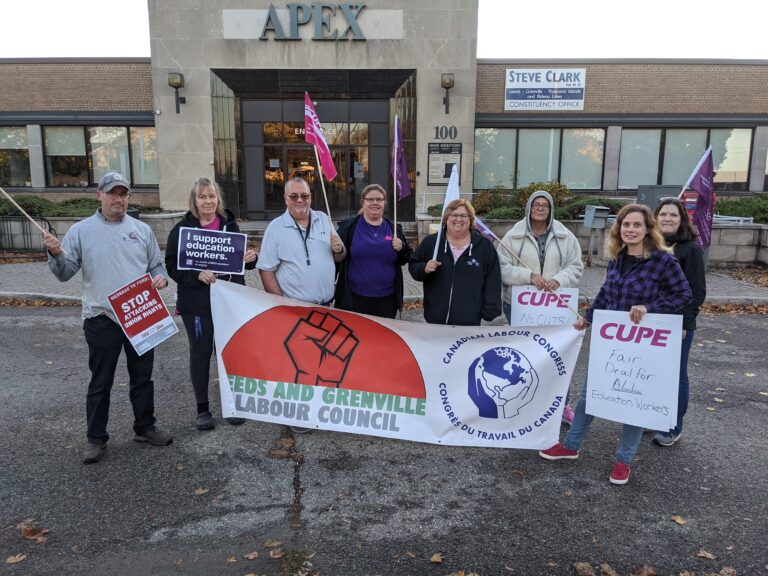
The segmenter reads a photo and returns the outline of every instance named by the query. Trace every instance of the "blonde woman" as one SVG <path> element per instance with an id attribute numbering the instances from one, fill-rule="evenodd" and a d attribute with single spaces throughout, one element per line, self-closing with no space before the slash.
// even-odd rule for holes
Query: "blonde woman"
<path id="1" fill-rule="evenodd" d="M 687 280 L 677 260 L 665 242 L 652 213 L 648 207 L 631 203 L 620 211 L 610 231 L 607 247 L 611 257 L 606 279 L 586 315 L 578 319 L 574 326 L 578 330 L 584 330 L 592 319 L 595 310 L 627 311 L 631 322 L 638 323 L 646 313 L 658 313 L 679 314 L 691 298 L 691 291 Z M 581 397 L 576 407 L 573 423 L 563 442 L 538 453 L 541 457 L 549 460 L 578 459 L 580 446 L 594 418 L 584 412 L 586 403 L 583 384 Z M 638 449 L 644 428 L 624 424 L 620 444 L 616 454 L 616 462 L 609 478 L 612 484 L 622 485 L 627 483 L 630 475 L 630 465 Z"/>

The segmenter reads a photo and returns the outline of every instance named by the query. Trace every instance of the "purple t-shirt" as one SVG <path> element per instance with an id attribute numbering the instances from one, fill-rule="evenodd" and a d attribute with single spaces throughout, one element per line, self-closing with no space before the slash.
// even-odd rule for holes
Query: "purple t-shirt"
<path id="1" fill-rule="evenodd" d="M 368 224 L 362 216 L 358 216 L 351 244 L 350 261 L 347 274 L 352 293 L 368 297 L 379 297 L 391 295 L 395 292 L 396 270 L 395 263 L 397 254 L 392 246 L 393 235 L 391 226 L 385 219 L 379 227 Z"/>
<path id="2" fill-rule="evenodd" d="M 203 225 L 201 223 L 201 228 L 210 230 L 214 230 L 218 231 L 220 229 L 220 225 L 221 221 L 219 216 L 217 215 L 209 224 Z"/>

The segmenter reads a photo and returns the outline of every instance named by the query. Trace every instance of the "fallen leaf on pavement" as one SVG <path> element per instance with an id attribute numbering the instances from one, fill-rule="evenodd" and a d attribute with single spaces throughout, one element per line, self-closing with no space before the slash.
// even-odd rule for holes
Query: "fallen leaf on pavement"
<path id="1" fill-rule="evenodd" d="M 745 377 L 752 378 L 756 376 L 756 373 L 748 372 L 744 373 Z"/>
<path id="2" fill-rule="evenodd" d="M 630 572 L 630 576 L 657 576 L 657 572 L 653 567 L 646 565 L 643 566 Z"/>
<path id="3" fill-rule="evenodd" d="M 733 550 L 734 546 L 733 545 L 729 545 L 731 546 L 726 547 L 726 550 L 730 551 Z"/>
<path id="4" fill-rule="evenodd" d="M 716 411 L 715 410 L 715 408 L 713 407 L 706 407 L 706 410 L 712 412 Z"/>
<path id="5" fill-rule="evenodd" d="M 714 391 L 719 392 L 724 392 L 727 390 L 721 387 L 718 387 L 714 389 L 716 390 Z"/>
<path id="6" fill-rule="evenodd" d="M 8 564 L 16 564 L 25 560 L 27 555 L 23 554 L 15 554 L 17 555 L 10 556 L 5 559 L 5 563 Z"/>
<path id="7" fill-rule="evenodd" d="M 549 568 L 554 568 L 558 567 L 558 564 L 556 562 L 552 561 L 548 562 L 547 562 L 546 566 Z"/>
<path id="8" fill-rule="evenodd" d="M 720 343 L 727 343 L 727 341 L 723 339 L 715 339 L 715 342 Z"/>
<path id="9" fill-rule="evenodd" d="M 518 469 L 513 469 L 511 472 L 512 475 L 520 479 L 522 479 L 524 475 L 523 471 Z"/>
<path id="10" fill-rule="evenodd" d="M 22 529 L 32 527 L 36 525 L 37 524 L 34 518 L 27 518 L 23 520 L 15 527 L 18 529 Z"/>
<path id="11" fill-rule="evenodd" d="M 619 575 L 611 566 L 606 563 L 602 563 L 604 564 L 600 564 L 600 576 L 619 576 Z"/>
<path id="12" fill-rule="evenodd" d="M 268 452 L 268 457 L 273 458 L 290 458 L 291 454 L 288 450 L 279 450 L 273 449 Z"/>
<path id="13" fill-rule="evenodd" d="M 249 560 L 251 560 L 255 559 L 259 557 L 259 555 L 258 551 L 253 551 L 242 555 L 244 556 L 242 557 Z"/>
<path id="14" fill-rule="evenodd" d="M 275 549 L 270 550 L 269 554 L 270 558 L 274 559 L 278 559 L 284 556 L 286 554 L 285 553 L 282 549 L 278 548 L 273 548 Z"/>
<path id="15" fill-rule="evenodd" d="M 460 571 L 451 573 L 447 576 L 466 576 L 464 571 L 462 570 Z"/>
<path id="16" fill-rule="evenodd" d="M 697 557 L 698 557 L 704 558 L 712 560 L 717 559 L 715 555 L 703 549 L 702 549 L 697 553 Z"/>
<path id="17" fill-rule="evenodd" d="M 405 554 L 410 557 L 412 558 L 416 558 L 416 554 L 415 554 L 411 552 L 406 552 Z"/>
<path id="18" fill-rule="evenodd" d="M 183 560 L 181 559 L 177 559 L 174 563 L 175 566 L 180 567 L 183 565 Z"/>
<path id="19" fill-rule="evenodd" d="M 237 558 L 234 556 L 229 556 L 228 558 L 227 556 L 226 562 L 229 564 L 237 562 Z"/>
<path id="20" fill-rule="evenodd" d="M 177 464 L 176 467 L 177 470 L 180 471 L 184 469 L 184 465 L 182 464 Z"/>
<path id="21" fill-rule="evenodd" d="M 594 570 L 590 564 L 585 562 L 577 562 L 573 564 L 576 571 L 576 576 L 595 576 Z"/>
<path id="22" fill-rule="evenodd" d="M 717 403 L 723 403 L 724 401 L 723 399 L 716 397 L 712 399 L 714 400 L 713 401 Z"/>
<path id="23" fill-rule="evenodd" d="M 444 560 L 444 555 L 441 553 L 436 553 L 431 556 L 430 561 L 430 562 L 438 564 L 443 562 Z"/>
<path id="24" fill-rule="evenodd" d="M 285 448 L 289 448 L 293 446 L 295 442 L 294 438 L 289 437 L 287 438 L 282 438 L 277 440 L 276 444 L 280 447 Z"/>
<path id="25" fill-rule="evenodd" d="M 194 494 L 197 496 L 203 495 L 209 492 L 210 489 L 206 487 L 199 487 L 194 490 Z"/>
<path id="26" fill-rule="evenodd" d="M 264 543 L 264 547 L 269 548 L 274 548 L 282 545 L 282 541 L 272 540 L 268 540 Z"/>
<path id="27" fill-rule="evenodd" d="M 504 567 L 507 571 L 512 572 L 514 572 L 514 568 L 511 567 L 507 565 L 504 565 Z"/>
<path id="28" fill-rule="evenodd" d="M 767 396 L 768 398 L 768 392 L 762 391 L 758 393 L 760 394 L 758 395 Z"/>
<path id="29" fill-rule="evenodd" d="M 737 572 L 736 574 L 736 570 L 730 567 L 725 567 L 720 571 L 719 575 L 722 576 L 736 576 Z"/>
<path id="30" fill-rule="evenodd" d="M 679 525 L 683 526 L 689 524 L 687 523 L 689 522 L 679 515 L 674 515 L 670 518 Z"/>
<path id="31" fill-rule="evenodd" d="M 38 543 L 43 543 L 47 541 L 47 533 L 50 531 L 46 528 L 40 527 L 26 527 L 21 529 L 21 534 L 25 539 L 32 540 Z"/>

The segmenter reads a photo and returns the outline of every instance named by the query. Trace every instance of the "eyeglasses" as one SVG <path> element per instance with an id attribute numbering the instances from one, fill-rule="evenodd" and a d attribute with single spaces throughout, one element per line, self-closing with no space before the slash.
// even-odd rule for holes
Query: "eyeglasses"
<path id="1" fill-rule="evenodd" d="M 131 197 L 132 195 L 131 193 L 126 191 L 118 192 L 114 190 L 111 190 L 106 192 L 109 196 L 114 197 L 121 199 L 126 199 Z"/>
<path id="2" fill-rule="evenodd" d="M 466 214 L 452 214 L 448 216 L 449 219 L 458 220 L 468 220 L 470 215 Z"/>
<path id="3" fill-rule="evenodd" d="M 381 203 L 385 202 L 385 198 L 381 197 L 369 198 L 371 197 L 367 197 L 363 199 L 365 202 L 374 203 Z"/>
<path id="4" fill-rule="evenodd" d="M 312 196 L 308 193 L 303 193 L 301 194 L 294 194 L 286 195 L 286 196 L 289 200 L 293 202 L 297 202 L 300 198 L 302 201 L 306 201 Z"/>
<path id="5" fill-rule="evenodd" d="M 536 204 L 535 202 L 532 206 L 533 209 L 540 210 L 549 210 L 550 208 L 549 204 L 547 203 L 542 203 Z"/>

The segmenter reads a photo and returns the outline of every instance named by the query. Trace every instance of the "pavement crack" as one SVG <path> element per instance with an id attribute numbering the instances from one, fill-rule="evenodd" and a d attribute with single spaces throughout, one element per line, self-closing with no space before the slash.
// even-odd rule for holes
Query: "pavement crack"
<path id="1" fill-rule="evenodd" d="M 297 450 L 295 440 L 292 432 L 289 427 L 287 436 L 277 440 L 274 447 L 268 452 L 267 456 L 271 458 L 288 458 L 294 461 L 294 470 L 292 482 L 293 488 L 293 499 L 288 516 L 289 524 L 292 530 L 297 531 L 302 528 L 301 514 L 303 509 L 303 506 L 301 501 L 304 489 L 301 482 L 301 469 L 304 458 L 303 454 Z"/>

